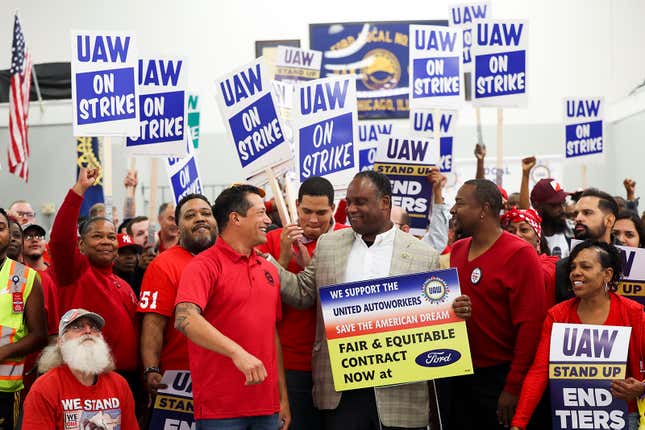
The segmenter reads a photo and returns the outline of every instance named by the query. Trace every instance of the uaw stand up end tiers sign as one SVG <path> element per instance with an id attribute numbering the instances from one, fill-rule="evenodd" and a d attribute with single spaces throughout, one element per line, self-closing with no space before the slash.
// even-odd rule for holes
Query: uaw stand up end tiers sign
<path id="1" fill-rule="evenodd" d="M 319 289 L 335 389 L 339 391 L 361 388 L 405 383 L 473 373 L 465 322 L 456 316 L 452 308 L 452 301 L 461 294 L 456 269 L 368 280 L 336 285 Z"/>

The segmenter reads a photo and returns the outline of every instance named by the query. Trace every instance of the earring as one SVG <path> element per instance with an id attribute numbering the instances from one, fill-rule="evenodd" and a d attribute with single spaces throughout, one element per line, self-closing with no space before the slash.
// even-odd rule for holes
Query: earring
<path id="1" fill-rule="evenodd" d="M 607 282 L 606 282 L 604 286 L 604 291 L 607 292 L 609 291 L 609 286 Z"/>

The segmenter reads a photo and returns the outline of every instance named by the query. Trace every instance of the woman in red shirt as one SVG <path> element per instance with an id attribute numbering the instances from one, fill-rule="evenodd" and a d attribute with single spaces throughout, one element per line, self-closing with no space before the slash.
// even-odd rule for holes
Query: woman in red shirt
<path id="1" fill-rule="evenodd" d="M 531 209 L 519 209 L 513 207 L 501 216 L 501 225 L 506 231 L 519 237 L 533 246 L 538 254 L 543 271 L 546 295 L 546 304 L 548 309 L 556 303 L 555 293 L 555 278 L 557 257 L 549 255 L 548 248 L 542 238 L 541 218 L 535 210 Z"/>
<path id="2" fill-rule="evenodd" d="M 614 397 L 628 401 L 630 416 L 630 429 L 638 429 L 638 415 L 630 413 L 637 411 L 635 400 L 644 394 L 645 386 L 641 381 L 641 362 L 645 348 L 645 339 L 642 334 L 645 323 L 645 315 L 641 304 L 613 293 L 622 272 L 622 259 L 619 251 L 612 245 L 602 242 L 588 240 L 577 245 L 570 254 L 569 276 L 575 297 L 552 307 L 547 314 L 535 359 L 524 381 L 519 401 L 512 423 L 512 430 L 524 429 L 528 422 L 547 385 L 548 379 L 549 355 L 551 334 L 553 323 L 568 323 L 628 326 L 632 328 L 628 353 L 626 380 L 612 380 L 611 390 Z"/>

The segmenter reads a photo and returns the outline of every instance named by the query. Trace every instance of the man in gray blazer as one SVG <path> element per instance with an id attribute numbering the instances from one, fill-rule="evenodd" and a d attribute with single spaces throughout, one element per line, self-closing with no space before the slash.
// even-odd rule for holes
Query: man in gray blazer
<path id="1" fill-rule="evenodd" d="M 317 288 L 340 283 L 435 270 L 439 268 L 438 253 L 429 246 L 413 236 L 395 228 L 390 220 L 391 200 L 391 186 L 387 177 L 374 171 L 363 171 L 354 177 L 347 190 L 347 215 L 353 229 L 339 230 L 322 235 L 319 239 L 312 260 L 304 270 L 297 275 L 287 271 L 274 262 L 280 271 L 281 293 L 284 303 L 304 309 L 317 303 L 317 318 L 316 337 L 312 353 L 313 395 L 315 406 L 322 411 L 324 430 L 360 430 L 410 428 L 426 429 L 429 422 L 430 401 L 428 383 L 423 382 L 370 389 L 361 389 L 339 392 L 334 390 L 327 342 Z M 458 317 L 469 318 L 471 310 L 470 299 L 461 295 L 452 305 Z M 297 240 L 299 235 L 297 230 L 291 239 Z"/>

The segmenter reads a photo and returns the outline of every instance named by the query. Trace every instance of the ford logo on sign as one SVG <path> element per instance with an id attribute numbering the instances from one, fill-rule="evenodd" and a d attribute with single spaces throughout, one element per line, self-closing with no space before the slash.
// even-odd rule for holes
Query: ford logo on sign
<path id="1" fill-rule="evenodd" d="M 448 365 L 453 363 L 457 361 L 461 358 L 461 353 L 455 350 L 449 349 L 439 349 L 435 350 L 424 352 L 417 356 L 415 360 L 418 365 L 426 367 L 439 367 Z"/>

